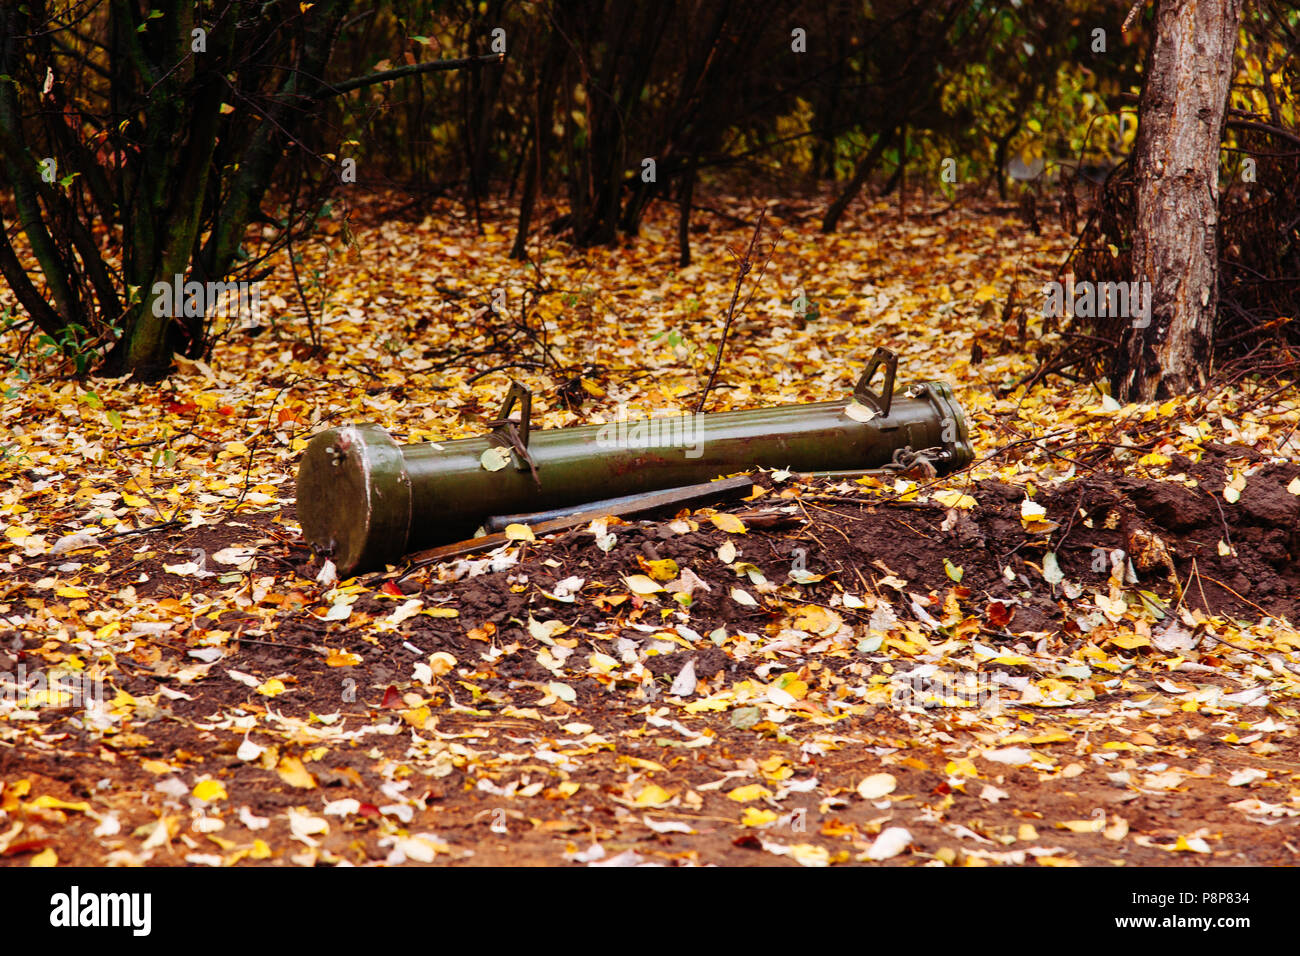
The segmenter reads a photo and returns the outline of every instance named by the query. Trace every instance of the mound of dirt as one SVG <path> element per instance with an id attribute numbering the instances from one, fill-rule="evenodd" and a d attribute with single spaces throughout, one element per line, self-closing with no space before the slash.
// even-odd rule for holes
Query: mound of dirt
<path id="1" fill-rule="evenodd" d="M 1043 556 L 1053 553 L 1066 582 L 1103 591 L 1111 572 L 1113 551 L 1124 550 L 1138 583 L 1171 603 L 1182 602 L 1207 614 L 1257 619 L 1262 614 L 1300 621 L 1300 497 L 1286 490 L 1300 473 L 1300 463 L 1265 463 L 1251 474 L 1236 501 L 1225 499 L 1226 469 L 1253 464 L 1251 450 L 1218 445 L 1201 462 L 1174 459 L 1165 478 L 1114 477 L 1100 472 L 1069 483 L 1059 490 L 1039 489 L 1032 500 L 1047 510 L 1041 533 L 1026 529 L 1020 512 L 1026 489 L 996 481 L 981 481 L 966 489 L 977 503 L 967 510 L 949 510 L 935 503 L 888 500 L 877 504 L 845 487 L 805 487 L 797 498 L 802 526 L 794 530 L 751 533 L 740 555 L 772 580 L 783 580 L 801 552 L 810 571 L 831 573 L 849 591 L 887 573 L 905 579 L 910 591 L 938 595 L 953 584 L 948 568 L 961 567 L 961 586 L 1016 608 L 1015 632 L 1049 630 L 1063 622 L 1071 589 L 1045 586 Z M 428 584 L 427 597 L 456 604 L 464 617 L 501 625 L 526 613 L 527 600 L 510 586 L 522 577 L 546 590 L 573 573 L 616 585 L 623 575 L 636 572 L 638 560 L 670 559 L 693 570 L 710 588 L 695 592 L 690 615 L 701 627 L 760 624 L 765 613 L 728 599 L 737 574 L 715 554 L 729 536 L 705 523 L 694 534 L 677 534 L 662 521 L 619 526 L 618 545 L 607 554 L 594 547 L 591 535 L 579 529 L 560 536 L 507 570 L 445 585 Z M 604 618 L 601 609 L 583 604 L 568 623 L 595 627 Z M 812 601 L 834 592 L 830 579 L 808 593 Z M 764 501 L 786 506 L 778 485 Z"/>

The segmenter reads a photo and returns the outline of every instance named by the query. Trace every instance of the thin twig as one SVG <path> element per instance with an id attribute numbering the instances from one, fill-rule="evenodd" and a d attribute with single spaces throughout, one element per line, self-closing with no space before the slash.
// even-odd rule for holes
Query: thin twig
<path id="1" fill-rule="evenodd" d="M 1136 19 L 1139 13 L 1145 4 L 1146 0 L 1136 0 L 1130 9 L 1123 23 L 1121 30 L 1122 33 L 1127 33 Z"/>
<path id="2" fill-rule="evenodd" d="M 1267 617 L 1274 616 L 1264 608 L 1246 598 L 1230 587 L 1217 579 L 1211 576 L 1198 572 L 1198 576 L 1212 582 L 1228 592 L 1246 604 L 1255 609 Z M 1203 590 L 1202 597 L 1204 598 Z"/>
<path id="3" fill-rule="evenodd" d="M 1235 554 L 1235 549 L 1232 542 L 1225 515 L 1216 495 L 1206 490 L 1207 494 L 1214 503 L 1219 514 L 1225 537 L 1225 542 L 1231 553 Z"/>
<path id="4" fill-rule="evenodd" d="M 116 532 L 108 537 L 113 538 L 117 538 L 140 534 L 148 533 L 171 527 L 179 526 L 181 522 L 174 518 L 158 524 Z"/>
<path id="5" fill-rule="evenodd" d="M 271 416 L 281 397 L 288 391 L 294 388 L 303 377 L 296 374 L 291 380 L 279 389 L 269 406 L 264 424 L 258 434 L 249 437 L 250 445 L 242 487 L 239 497 L 222 520 L 230 517 L 235 514 L 247 495 L 250 487 L 251 472 L 260 437 L 271 427 Z"/>
<path id="6" fill-rule="evenodd" d="M 745 277 L 753 267 L 754 256 L 763 224 L 765 220 L 766 207 L 760 211 L 749 246 L 744 256 L 738 263 L 739 271 L 720 340 L 711 372 L 695 410 L 696 414 L 702 413 L 706 404 L 708 394 L 713 386 L 722 361 L 728 334 L 732 323 L 736 306 Z M 767 262 L 763 266 L 765 272 Z"/>
<path id="7" fill-rule="evenodd" d="M 474 375 L 465 382 L 467 386 L 492 373 L 513 368 L 546 368 L 544 363 L 529 361 L 505 364 L 486 369 Z"/>

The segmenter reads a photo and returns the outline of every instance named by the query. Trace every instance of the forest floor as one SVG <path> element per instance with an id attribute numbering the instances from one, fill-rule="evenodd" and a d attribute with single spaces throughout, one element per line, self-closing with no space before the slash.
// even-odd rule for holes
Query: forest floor
<path id="1" fill-rule="evenodd" d="M 0 415 L 0 864 L 23 865 L 591 864 L 1224 865 L 1300 863 L 1300 596 L 1300 411 L 1273 384 L 1245 382 L 1159 405 L 1120 405 L 1091 385 L 1018 387 L 1050 340 L 1035 306 L 1072 240 L 1049 225 L 1040 237 L 998 206 L 865 209 L 829 238 L 817 233 L 813 203 L 787 202 L 768 211 L 782 235 L 755 299 L 733 329 L 710 410 L 828 400 L 845 394 L 878 344 L 900 353 L 899 383 L 947 379 L 969 417 L 977 464 L 947 479 L 803 481 L 783 471 L 755 470 L 752 496 L 736 506 L 581 529 L 426 568 L 332 581 L 301 539 L 292 500 L 297 457 L 311 433 L 342 422 L 376 421 L 407 442 L 482 434 L 512 375 L 532 387 L 543 428 L 612 419 L 621 405 L 660 415 L 692 408 L 706 375 L 748 230 L 706 215 L 691 268 L 677 268 L 674 222 L 651 215 L 643 236 L 620 249 L 573 250 L 549 239 L 528 265 L 506 258 L 513 232 L 505 212 L 479 235 L 457 206 L 406 222 L 363 211 L 300 266 L 323 348 L 313 350 L 287 265 L 269 279 L 271 323 L 224 338 L 210 363 L 186 362 L 165 384 L 8 378 Z M 751 527 L 723 513 L 777 512 Z M 816 308 L 794 317 L 790 304 L 801 288 Z M 507 314 L 488 309 L 495 288 L 506 289 Z"/>

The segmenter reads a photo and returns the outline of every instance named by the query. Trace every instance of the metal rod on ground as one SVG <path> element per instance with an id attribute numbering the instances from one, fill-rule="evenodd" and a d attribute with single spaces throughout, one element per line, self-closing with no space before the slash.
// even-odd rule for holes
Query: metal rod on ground
<path id="1" fill-rule="evenodd" d="M 685 486 L 660 492 L 653 492 L 595 501 L 546 511 L 511 515 L 494 515 L 487 518 L 483 526 L 488 533 L 503 531 L 510 524 L 532 525 L 578 514 L 600 511 L 612 516 L 624 516 L 642 513 L 669 506 L 682 507 L 743 496 L 753 485 L 751 478 L 741 476 L 734 478 Z"/>
<path id="2" fill-rule="evenodd" d="M 676 507 L 705 500 L 722 500 L 739 497 L 752 488 L 753 482 L 748 476 L 738 476 L 714 482 L 594 503 L 574 510 L 569 514 L 538 522 L 510 522 L 528 524 L 536 536 L 544 535 L 577 527 L 602 517 L 626 517 L 649 512 L 666 507 Z M 433 563 L 473 552 L 493 549 L 512 540 L 504 533 L 494 533 L 414 553 L 409 556 L 412 566 Z"/>

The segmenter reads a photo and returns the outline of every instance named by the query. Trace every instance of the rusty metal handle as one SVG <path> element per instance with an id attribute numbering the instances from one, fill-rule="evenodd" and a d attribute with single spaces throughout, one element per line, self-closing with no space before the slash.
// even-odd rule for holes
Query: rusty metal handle
<path id="1" fill-rule="evenodd" d="M 855 398 L 873 408 L 884 418 L 888 417 L 891 409 L 897 365 L 897 355 L 890 348 L 878 347 L 858 381 L 854 389 Z M 871 380 L 882 363 L 885 367 L 885 376 L 883 386 L 879 394 L 873 392 L 870 387 Z"/>
<path id="2" fill-rule="evenodd" d="M 496 419 L 487 423 L 494 431 L 507 430 L 513 423 L 509 417 L 517 400 L 520 404 L 521 417 L 517 427 L 518 438 L 526 449 L 529 443 L 532 393 L 527 387 L 516 381 L 512 380 L 504 398 L 502 409 Z"/>
<path id="3" fill-rule="evenodd" d="M 536 463 L 529 450 L 531 419 L 531 391 L 520 383 L 512 380 L 498 418 L 488 422 L 491 431 L 488 437 L 489 443 L 509 450 L 518 471 L 531 471 L 534 482 L 540 490 L 540 480 L 538 476 Z M 509 416 L 517 400 L 520 404 L 521 419 L 517 424 Z"/>

